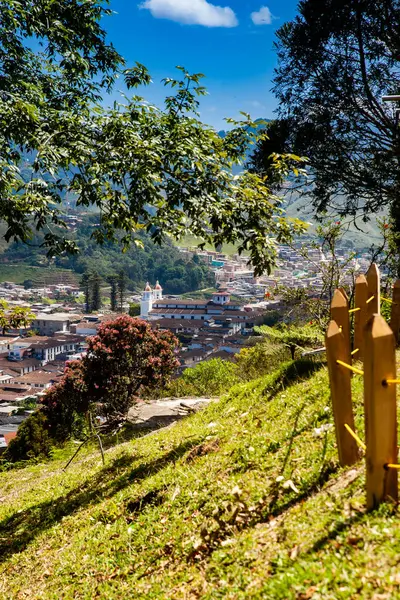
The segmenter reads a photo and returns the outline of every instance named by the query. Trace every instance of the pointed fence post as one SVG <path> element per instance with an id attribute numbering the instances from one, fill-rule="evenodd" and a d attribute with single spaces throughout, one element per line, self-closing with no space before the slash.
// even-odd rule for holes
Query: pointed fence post
<path id="1" fill-rule="evenodd" d="M 347 293 L 344 287 L 339 287 L 338 289 L 342 294 L 348 303 L 349 303 L 349 298 Z"/>
<path id="2" fill-rule="evenodd" d="M 377 266 L 374 262 L 370 267 L 366 275 L 368 286 L 368 293 L 369 297 L 367 302 L 368 318 L 370 318 L 375 314 L 380 314 L 380 274 Z"/>
<path id="3" fill-rule="evenodd" d="M 346 352 L 345 358 L 343 360 L 350 365 L 352 361 L 351 353 L 350 334 L 350 324 L 349 305 L 347 299 L 340 290 L 336 289 L 331 304 L 331 320 L 335 321 L 339 327 L 341 327 L 345 342 Z"/>
<path id="4" fill-rule="evenodd" d="M 363 275 L 359 275 L 356 280 L 355 287 L 355 309 L 359 309 L 354 314 L 354 350 L 358 349 L 358 351 L 355 355 L 355 360 L 363 360 L 364 356 L 364 330 L 367 320 L 368 309 L 366 304 L 368 297 L 368 286 L 366 277 Z"/>
<path id="5" fill-rule="evenodd" d="M 393 301 L 391 309 L 391 315 L 390 326 L 392 330 L 395 337 L 396 343 L 397 345 L 399 342 L 400 318 L 400 280 L 397 280 L 394 285 L 392 299 Z"/>
<path id="6" fill-rule="evenodd" d="M 351 388 L 351 380 L 350 371 L 337 364 L 337 360 L 347 361 L 348 350 L 345 338 L 335 321 L 331 321 L 327 331 L 325 341 L 330 382 L 331 394 L 335 425 L 336 439 L 338 448 L 339 460 L 341 466 L 351 465 L 358 461 L 359 457 L 359 452 L 356 442 L 345 427 L 346 423 L 354 432 L 354 420 L 352 407 Z"/>
<path id="7" fill-rule="evenodd" d="M 366 474 L 367 496 L 367 509 L 372 509 L 379 505 L 384 499 L 390 497 L 397 502 L 398 494 L 398 480 L 397 469 L 384 468 L 386 464 L 397 464 L 397 427 L 396 404 L 396 384 L 386 384 L 386 381 L 396 379 L 395 339 L 392 331 L 381 315 L 374 315 L 367 323 L 365 335 L 364 381 L 364 394 L 366 437 Z"/>

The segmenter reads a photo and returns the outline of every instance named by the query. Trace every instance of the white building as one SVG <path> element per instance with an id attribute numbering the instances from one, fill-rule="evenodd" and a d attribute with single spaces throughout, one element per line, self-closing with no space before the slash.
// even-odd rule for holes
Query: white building
<path id="1" fill-rule="evenodd" d="M 162 288 L 158 281 L 157 281 L 153 291 L 148 281 L 147 283 L 142 297 L 140 301 L 140 317 L 143 319 L 148 319 L 150 313 L 153 307 L 153 303 L 163 299 Z"/>

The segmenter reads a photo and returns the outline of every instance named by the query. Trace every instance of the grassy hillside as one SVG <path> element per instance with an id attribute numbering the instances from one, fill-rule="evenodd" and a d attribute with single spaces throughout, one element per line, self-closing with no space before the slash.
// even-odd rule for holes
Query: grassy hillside
<path id="1" fill-rule="evenodd" d="M 190 235 L 186 235 L 180 241 L 174 241 L 174 245 L 181 248 L 197 248 L 202 241 L 200 239 Z M 237 254 L 237 246 L 233 244 L 223 244 L 220 251 L 228 256 L 232 256 Z M 212 244 L 206 243 L 203 249 L 207 250 L 216 251 L 216 248 Z"/>
<path id="2" fill-rule="evenodd" d="M 41 287 L 53 284 L 74 285 L 79 285 L 79 275 L 70 270 L 51 267 L 48 268 L 44 267 L 32 266 L 19 263 L 17 264 L 0 264 L 0 281 L 11 281 L 15 283 L 20 284 L 29 279 L 36 287 Z"/>
<path id="3" fill-rule="evenodd" d="M 344 470 L 337 465 L 326 369 L 311 373 L 310 363 L 288 364 L 273 374 L 232 389 L 227 396 L 174 427 L 108 450 L 104 469 L 97 453 L 83 457 L 63 473 L 63 460 L 0 474 L 0 598 L 92 599 L 153 598 L 168 599 L 241 599 L 254 598 L 290 600 L 360 598 L 400 598 L 399 556 L 400 546 L 400 524 L 395 506 L 387 505 L 371 515 L 364 511 L 364 465 L 362 460 L 356 468 Z M 362 433 L 362 381 L 353 377 L 357 429 Z"/>
<path id="4" fill-rule="evenodd" d="M 348 224 L 348 230 L 344 233 L 343 240 L 352 243 L 355 250 L 364 250 L 370 248 L 372 244 L 379 245 L 382 241 L 382 237 L 377 224 L 377 217 L 383 217 L 384 213 L 376 215 L 371 215 L 371 220 L 364 224 L 360 218 L 357 222 L 357 227 L 347 219 L 343 220 Z M 315 236 L 316 222 L 313 216 L 313 208 L 308 198 L 300 198 L 294 199 L 292 198 L 289 205 L 287 206 L 286 211 L 289 217 L 294 217 L 312 223 L 308 231 L 308 235 Z"/>

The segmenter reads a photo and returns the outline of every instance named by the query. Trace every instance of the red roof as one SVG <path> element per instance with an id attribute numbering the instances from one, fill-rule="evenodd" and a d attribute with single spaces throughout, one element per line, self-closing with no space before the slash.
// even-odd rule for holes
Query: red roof
<path id="1" fill-rule="evenodd" d="M 17 434 L 17 432 L 15 431 L 11 432 L 7 432 L 3 434 L 4 439 L 5 439 L 7 446 L 12 439 L 16 438 Z"/>

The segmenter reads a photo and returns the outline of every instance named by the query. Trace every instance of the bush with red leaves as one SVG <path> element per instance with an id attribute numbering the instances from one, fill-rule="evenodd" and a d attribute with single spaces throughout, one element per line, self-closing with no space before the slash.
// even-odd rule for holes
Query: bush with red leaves
<path id="1" fill-rule="evenodd" d="M 61 382 L 52 387 L 43 398 L 43 410 L 49 422 L 52 437 L 62 440 L 70 436 L 78 416 L 86 414 L 90 411 L 103 416 L 111 426 L 125 419 L 129 410 L 136 400 L 141 390 L 155 388 L 167 384 L 171 376 L 179 364 L 176 354 L 178 341 L 171 332 L 152 329 L 149 323 L 126 315 L 104 323 L 99 327 L 97 335 L 88 339 L 88 352 L 81 360 L 68 362 Z"/>

